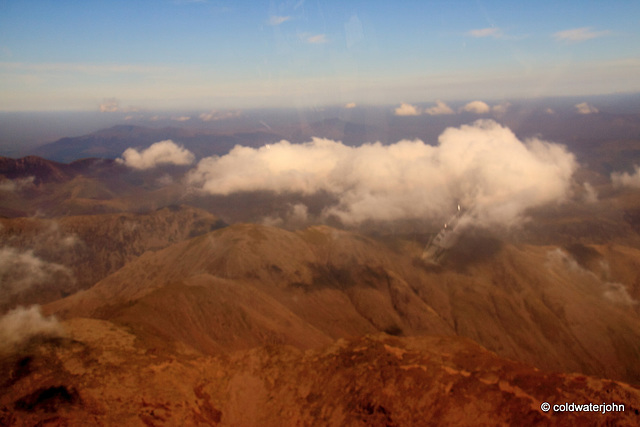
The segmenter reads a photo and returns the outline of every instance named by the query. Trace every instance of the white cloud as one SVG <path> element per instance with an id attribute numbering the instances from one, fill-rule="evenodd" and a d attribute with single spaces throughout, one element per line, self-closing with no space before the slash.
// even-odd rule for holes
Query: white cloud
<path id="1" fill-rule="evenodd" d="M 120 107 L 120 102 L 115 98 L 105 98 L 99 107 L 100 112 L 134 112 L 139 111 L 139 109 L 131 106 L 125 107 Z"/>
<path id="2" fill-rule="evenodd" d="M 307 42 L 313 44 L 320 44 L 328 42 L 326 34 L 316 34 L 315 36 L 311 36 L 307 38 Z"/>
<path id="3" fill-rule="evenodd" d="M 546 108 L 545 111 L 546 114 L 550 114 L 551 115 L 555 114 L 555 111 L 551 108 Z"/>
<path id="4" fill-rule="evenodd" d="M 215 121 L 228 119 L 238 117 L 241 115 L 241 111 L 238 110 L 234 111 L 220 111 L 212 110 L 212 111 L 205 113 L 200 114 L 199 117 L 202 121 Z"/>
<path id="5" fill-rule="evenodd" d="M 400 116 L 415 116 L 420 115 L 420 110 L 416 107 L 410 104 L 405 103 L 401 103 L 401 105 L 395 109 L 395 115 Z"/>
<path id="6" fill-rule="evenodd" d="M 555 249 L 548 251 L 546 255 L 547 259 L 545 266 L 550 269 L 561 267 L 563 269 L 572 273 L 580 273 L 586 275 L 595 280 L 598 278 L 591 272 L 582 268 L 573 257 L 563 250 L 559 248 L 555 248 Z"/>
<path id="7" fill-rule="evenodd" d="M 117 99 L 113 98 L 108 98 L 110 99 L 106 99 L 100 104 L 100 108 L 99 106 L 101 112 L 114 112 L 118 111 L 119 107 L 119 103 Z"/>
<path id="8" fill-rule="evenodd" d="M 345 103 L 344 108 L 349 109 L 355 108 L 356 107 L 356 103 L 355 102 L 351 102 L 346 104 Z"/>
<path id="9" fill-rule="evenodd" d="M 491 27 L 492 28 L 486 28 L 480 29 L 470 30 L 467 34 L 473 37 L 480 38 L 488 37 L 499 38 L 503 35 L 500 29 Z"/>
<path id="10" fill-rule="evenodd" d="M 429 108 L 425 110 L 425 113 L 429 115 L 443 115 L 454 114 L 455 112 L 445 103 L 439 100 L 436 101 L 436 106 Z"/>
<path id="11" fill-rule="evenodd" d="M 7 264 L 17 267 L 20 263 L 25 263 L 32 266 L 45 266 L 49 263 L 38 258 L 34 253 L 50 253 L 50 248 L 55 248 L 59 256 L 66 250 L 85 244 L 76 233 L 64 231 L 56 220 L 51 220 L 37 219 L 37 225 L 33 222 L 33 226 L 38 228 L 38 232 L 30 237 L 6 236 L 6 242 L 8 246 L 0 249 L 4 256 L 0 256 L 0 282 L 2 282 L 1 276 L 8 271 Z M 66 267 L 57 264 L 53 264 L 45 268 L 51 271 L 63 271 L 70 274 Z M 20 275 L 26 275 L 25 269 L 17 269 L 16 272 Z M 20 251 L 9 246 L 14 245 L 21 247 Z M 49 279 L 48 275 L 45 275 L 45 279 Z M 27 251 L 27 246 L 30 250 Z"/>
<path id="12" fill-rule="evenodd" d="M 187 165 L 192 163 L 195 158 L 191 152 L 183 147 L 176 144 L 171 140 L 164 140 L 153 144 L 146 149 L 140 152 L 133 148 L 129 148 L 124 151 L 122 157 L 116 160 L 119 162 L 135 169 L 149 169 L 161 164 Z"/>
<path id="13" fill-rule="evenodd" d="M 633 306 L 637 304 L 638 302 L 632 298 L 628 292 L 626 286 L 621 283 L 611 282 L 607 282 L 602 285 L 606 288 L 605 289 L 603 296 L 610 301 L 617 304 Z"/>
<path id="14" fill-rule="evenodd" d="M 388 221 L 406 218 L 416 218 L 440 220 L 449 216 L 458 202 L 465 208 L 465 223 L 515 225 L 521 220 L 527 208 L 563 200 L 569 190 L 571 177 L 576 167 L 574 156 L 566 151 L 564 147 L 535 139 L 523 143 L 508 129 L 491 120 L 479 120 L 473 124 L 445 130 L 439 138 L 439 145 L 435 147 L 418 140 L 412 141 L 403 140 L 388 146 L 376 143 L 352 147 L 331 140 L 316 138 L 306 144 L 292 144 L 286 141 L 257 149 L 237 146 L 225 156 L 204 158 L 187 176 L 189 183 L 207 193 L 223 195 L 249 191 L 313 194 L 322 190 L 335 195 L 338 202 L 323 209 L 322 217 L 336 216 L 345 224 L 357 224 L 367 220 Z"/>
<path id="15" fill-rule="evenodd" d="M 640 166 L 635 165 L 635 171 L 632 175 L 627 172 L 622 173 L 618 172 L 611 173 L 611 179 L 614 187 L 625 187 L 640 188 Z"/>
<path id="16" fill-rule="evenodd" d="M 489 113 L 490 109 L 489 105 L 482 101 L 473 101 L 466 104 L 462 109 L 464 111 L 473 113 L 478 114 L 484 114 Z"/>
<path id="17" fill-rule="evenodd" d="M 182 122 L 187 121 L 191 119 L 191 117 L 187 116 L 179 116 L 175 117 L 172 117 L 171 120 Z"/>
<path id="18" fill-rule="evenodd" d="M 45 317 L 42 314 L 39 306 L 35 305 L 28 308 L 18 307 L 8 312 L 0 318 L 0 352 L 10 352 L 15 350 L 23 343 L 27 342 L 31 339 L 37 337 L 57 337 L 62 336 L 64 332 L 62 326 L 54 316 Z"/>
<path id="19" fill-rule="evenodd" d="M 268 24 L 272 26 L 277 26 L 283 23 L 292 19 L 290 16 L 276 16 L 274 15 L 269 17 Z"/>
<path id="20" fill-rule="evenodd" d="M 594 31 L 589 27 L 581 27 L 583 28 L 578 28 L 561 31 L 554 33 L 553 37 L 558 41 L 580 42 L 609 35 L 611 33 L 607 30 L 603 31 Z"/>
<path id="21" fill-rule="evenodd" d="M 320 34 L 316 35 L 313 35 L 305 37 L 305 41 L 308 43 L 313 44 L 323 44 L 328 42 L 327 38 L 325 34 Z"/>
<path id="22" fill-rule="evenodd" d="M 8 179 L 0 181 L 0 191 L 13 192 L 22 190 L 26 187 L 32 186 L 34 182 L 35 178 L 34 176 L 28 176 L 30 177 L 14 179 L 12 180 Z"/>
<path id="23" fill-rule="evenodd" d="M 269 216 L 262 219 L 261 223 L 270 226 L 282 227 L 284 226 L 292 228 L 301 228 L 309 225 L 309 215 L 307 206 L 301 203 L 290 205 L 287 212 L 283 215 L 279 216 Z"/>
<path id="24" fill-rule="evenodd" d="M 597 113 L 600 111 L 599 110 L 586 102 L 582 102 L 575 105 L 576 108 L 579 114 L 592 114 Z"/>
<path id="25" fill-rule="evenodd" d="M 0 247 L 0 297 L 4 297 L 17 294 L 33 286 L 38 285 L 46 284 L 53 281 L 63 280 L 72 283 L 74 280 L 71 271 L 66 267 L 60 264 L 46 261 L 34 255 L 33 250 L 21 251 L 12 247 Z"/>
<path id="26" fill-rule="evenodd" d="M 550 269 L 559 269 L 571 274 L 580 275 L 580 282 L 585 284 L 590 282 L 601 287 L 603 297 L 613 303 L 623 305 L 636 305 L 637 303 L 628 292 L 626 287 L 621 283 L 605 281 L 600 278 L 593 272 L 579 265 L 574 258 L 560 248 L 547 252 L 547 258 L 546 267 Z M 608 263 L 603 261 L 603 265 L 608 271 Z"/>
<path id="27" fill-rule="evenodd" d="M 323 44 L 328 42 L 329 41 L 326 35 L 327 34 L 316 34 L 305 32 L 301 32 L 303 33 L 298 33 L 297 37 L 301 41 L 305 43 L 314 44 Z"/>

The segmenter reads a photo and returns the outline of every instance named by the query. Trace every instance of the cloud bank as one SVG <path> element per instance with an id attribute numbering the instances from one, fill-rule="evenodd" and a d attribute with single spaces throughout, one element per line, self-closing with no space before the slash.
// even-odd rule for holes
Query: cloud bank
<path id="1" fill-rule="evenodd" d="M 599 112 L 599 110 L 586 102 L 582 102 L 575 105 L 575 107 L 577 110 L 579 114 L 594 114 Z"/>
<path id="2" fill-rule="evenodd" d="M 305 226 L 309 226 L 309 216 L 308 207 L 301 203 L 289 205 L 287 211 L 284 215 L 280 215 L 267 216 L 261 220 L 262 225 L 281 227 L 286 225 L 293 228 L 300 228 Z"/>
<path id="3" fill-rule="evenodd" d="M 577 166 L 574 156 L 561 146 L 536 139 L 521 142 L 509 129 L 491 120 L 479 120 L 472 124 L 445 130 L 439 138 L 439 146 L 430 146 L 419 140 L 403 140 L 391 145 L 372 143 L 351 147 L 332 140 L 316 138 L 306 144 L 294 144 L 284 141 L 257 149 L 237 146 L 225 156 L 204 158 L 187 176 L 189 184 L 209 194 L 226 195 L 239 192 L 258 191 L 310 194 L 322 191 L 335 195 L 338 203 L 324 207 L 322 218 L 335 217 L 347 225 L 356 225 L 365 221 L 391 221 L 401 219 L 441 220 L 448 217 L 459 202 L 465 209 L 463 222 L 489 226 L 497 224 L 510 227 L 521 221 L 528 208 L 562 200 L 567 196 L 572 175 Z"/>
<path id="4" fill-rule="evenodd" d="M 11 180 L 11 179 L 0 180 L 0 191 L 13 192 L 20 191 L 27 187 L 32 186 L 35 180 L 35 176 L 31 176 L 24 178 L 19 178 Z"/>
<path id="5" fill-rule="evenodd" d="M 99 105 L 100 112 L 117 112 L 119 109 L 119 103 L 117 99 L 113 98 L 108 98 L 110 99 L 106 99 Z"/>
<path id="6" fill-rule="evenodd" d="M 304 39 L 307 43 L 312 44 L 323 44 L 328 42 L 328 40 L 325 34 L 318 34 L 316 35 L 306 36 Z"/>
<path id="7" fill-rule="evenodd" d="M 7 296 L 14 295 L 33 286 L 61 280 L 65 281 L 74 282 L 73 275 L 69 269 L 63 265 L 43 260 L 35 255 L 33 250 L 21 251 L 12 247 L 0 247 L 0 302 L 3 296 Z"/>
<path id="8" fill-rule="evenodd" d="M 100 112 L 112 113 L 117 112 L 135 112 L 139 109 L 131 106 L 125 107 L 121 107 L 119 99 L 113 98 L 105 98 L 99 106 Z"/>
<path id="9" fill-rule="evenodd" d="M 436 106 L 429 108 L 425 110 L 425 113 L 429 115 L 443 115 L 454 114 L 455 112 L 445 103 L 439 100 L 436 101 Z"/>
<path id="10" fill-rule="evenodd" d="M 153 144 L 146 149 L 140 152 L 133 148 L 129 148 L 123 152 L 122 158 L 118 158 L 117 161 L 129 167 L 136 169 L 143 170 L 152 168 L 162 164 L 187 165 L 192 164 L 196 157 L 188 150 L 183 147 L 176 144 L 171 140 L 164 140 Z"/>
<path id="11" fill-rule="evenodd" d="M 401 105 L 394 110 L 394 114 L 398 116 L 417 116 L 422 114 L 433 115 L 431 116 L 455 114 L 455 111 L 444 102 L 438 99 L 435 106 L 422 110 L 418 107 L 407 103 L 401 103 Z M 468 103 L 459 110 L 461 112 L 468 112 L 478 114 L 485 114 L 492 112 L 497 115 L 505 114 L 511 105 L 509 102 L 504 102 L 491 107 L 483 101 L 476 100 Z"/>
<path id="12" fill-rule="evenodd" d="M 606 278 L 600 278 L 593 272 L 579 265 L 570 255 L 560 248 L 547 252 L 547 260 L 546 267 L 550 269 L 562 269 L 570 273 L 582 276 L 580 282 L 585 283 L 591 282 L 599 286 L 602 291 L 602 296 L 613 303 L 623 305 L 636 305 L 637 303 L 628 292 L 626 286 L 621 283 L 608 281 Z M 603 261 L 604 270 L 608 272 L 608 263 Z"/>
<path id="13" fill-rule="evenodd" d="M 472 101 L 468 103 L 462 108 L 462 111 L 471 112 L 471 113 L 480 114 L 484 114 L 489 113 L 491 109 L 490 109 L 489 105 L 482 101 Z"/>
<path id="14" fill-rule="evenodd" d="M 58 337 L 63 335 L 63 329 L 61 325 L 54 316 L 47 317 L 43 316 L 39 306 L 35 305 L 28 308 L 18 307 L 8 312 L 4 316 L 0 317 L 0 352 L 9 352 L 13 351 L 23 344 L 36 337 Z"/>
<path id="15" fill-rule="evenodd" d="M 469 31 L 467 34 L 473 37 L 478 38 L 491 37 L 496 38 L 500 38 L 502 35 L 502 31 L 498 28 L 491 27 L 489 28 L 477 29 Z"/>
<path id="16" fill-rule="evenodd" d="M 268 24 L 272 26 L 277 26 L 283 23 L 292 19 L 290 16 L 281 16 L 273 15 L 269 17 Z"/>
<path id="17" fill-rule="evenodd" d="M 627 172 L 622 173 L 620 172 L 615 172 L 611 174 L 611 179 L 614 187 L 623 187 L 640 188 L 640 166 L 634 166 L 635 172 L 631 174 Z"/>
<path id="18" fill-rule="evenodd" d="M 410 104 L 405 103 L 401 103 L 401 105 L 395 109 L 394 114 L 398 116 L 415 116 L 420 115 L 420 110 L 416 107 Z"/>
<path id="19" fill-rule="evenodd" d="M 589 27 L 583 27 L 561 31 L 554 33 L 553 37 L 558 41 L 578 42 L 585 41 L 591 39 L 602 37 L 610 34 L 610 31 L 593 31 L 593 29 Z"/>

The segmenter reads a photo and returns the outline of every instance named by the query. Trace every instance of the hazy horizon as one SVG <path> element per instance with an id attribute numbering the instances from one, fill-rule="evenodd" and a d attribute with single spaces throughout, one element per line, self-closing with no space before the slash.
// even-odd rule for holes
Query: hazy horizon
<path id="1" fill-rule="evenodd" d="M 337 2 L 239 2 L 229 3 L 199 0 L 90 3 L 64 2 L 4 2 L 0 15 L 0 111 L 82 111 L 127 112 L 195 109 L 199 110 L 282 107 L 304 108 L 331 105 L 371 105 L 482 99 L 502 99 L 628 93 L 640 92 L 639 25 L 640 5 L 627 2 L 588 3 L 573 1 L 561 4 L 545 1 L 514 6 L 502 1 L 419 2 L 400 5 L 386 2 L 363 2 L 344 4 Z"/>
<path id="2" fill-rule="evenodd" d="M 343 122 L 374 128 L 387 127 L 387 132 L 381 142 L 392 143 L 404 138 L 420 137 L 429 143 L 435 143 L 439 133 L 447 127 L 469 124 L 478 119 L 490 118 L 513 128 L 516 133 L 521 133 L 518 124 L 528 124 L 525 137 L 537 133 L 545 134 L 548 129 L 538 123 L 536 117 L 553 121 L 559 118 L 592 114 L 634 115 L 640 113 L 640 93 L 567 97 L 544 97 L 533 99 L 492 100 L 488 99 L 407 103 L 380 105 L 330 105 L 323 107 L 301 108 L 264 108 L 205 110 L 201 109 L 125 111 L 46 111 L 0 112 L 0 127 L 4 130 L 0 136 L 0 156 L 17 157 L 32 154 L 35 148 L 65 138 L 75 138 L 120 125 L 131 125 L 154 129 L 167 128 L 177 128 L 203 134 L 220 134 L 251 131 L 262 131 L 276 134 L 296 128 L 318 125 L 324 121 L 337 119 Z M 415 134 L 417 128 L 429 134 L 429 138 Z M 375 142 L 375 139 L 360 142 Z"/>

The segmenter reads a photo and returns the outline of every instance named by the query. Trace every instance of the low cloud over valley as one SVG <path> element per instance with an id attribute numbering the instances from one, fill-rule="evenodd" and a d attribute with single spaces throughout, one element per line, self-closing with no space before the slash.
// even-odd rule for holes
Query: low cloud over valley
<path id="1" fill-rule="evenodd" d="M 54 316 L 47 317 L 42 314 L 39 306 L 35 305 L 27 308 L 18 307 L 8 312 L 0 318 L 0 354 L 15 351 L 23 344 L 36 337 L 41 337 L 52 338 L 62 336 L 64 332 L 62 326 Z"/>
<path id="2" fill-rule="evenodd" d="M 265 191 L 281 194 L 292 193 L 307 195 L 323 192 L 335 195 L 337 203 L 324 207 L 320 216 L 338 218 L 344 225 L 356 225 L 366 221 L 390 221 L 406 219 L 444 220 L 450 215 L 459 203 L 465 211 L 461 224 L 513 226 L 522 221 L 528 208 L 564 200 L 568 195 L 572 176 L 577 167 L 576 158 L 562 146 L 537 139 L 520 141 L 512 131 L 491 120 L 480 120 L 472 124 L 447 129 L 440 135 L 438 146 L 431 146 L 420 140 L 403 140 L 390 145 L 371 143 L 353 147 L 328 139 L 315 138 L 305 144 L 292 144 L 286 141 L 257 148 L 237 146 L 226 155 L 203 158 L 187 176 L 189 185 L 211 195 L 229 195 L 242 192 Z"/>
<path id="3" fill-rule="evenodd" d="M 640 166 L 635 165 L 633 173 L 623 172 L 615 172 L 611 174 L 611 179 L 614 187 L 623 187 L 640 188 Z"/>
<path id="4" fill-rule="evenodd" d="M 74 282 L 73 275 L 70 269 L 63 265 L 57 263 L 45 261 L 34 254 L 33 250 L 21 250 L 11 247 L 0 247 L 0 290 L 3 294 L 0 298 L 0 302 L 3 302 L 5 298 L 24 291 L 36 285 L 45 285 L 51 282 L 57 281 Z"/>

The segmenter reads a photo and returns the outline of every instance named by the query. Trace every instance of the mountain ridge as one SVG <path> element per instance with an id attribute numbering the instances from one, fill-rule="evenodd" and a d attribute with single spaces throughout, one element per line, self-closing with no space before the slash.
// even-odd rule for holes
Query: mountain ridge
<path id="1" fill-rule="evenodd" d="M 66 163 L 89 157 L 97 157 L 111 159 L 115 159 L 121 156 L 126 149 L 131 148 L 140 150 L 147 148 L 154 143 L 165 140 L 172 140 L 177 144 L 181 145 L 193 152 L 197 158 L 225 154 L 236 145 L 258 146 L 279 141 L 285 137 L 276 133 L 259 130 L 243 130 L 231 132 L 220 132 L 203 129 L 196 130 L 169 126 L 160 128 L 156 128 L 133 125 L 117 125 L 77 137 L 65 137 L 53 142 L 41 145 L 33 150 L 33 154 L 59 162 Z"/>
<path id="2" fill-rule="evenodd" d="M 433 268 L 418 261 L 418 254 L 396 253 L 369 238 L 324 226 L 293 232 L 265 226 L 239 224 L 212 232 L 140 257 L 89 289 L 45 306 L 46 311 L 65 317 L 95 317 L 122 322 L 135 329 L 141 324 L 154 325 L 172 310 L 169 302 L 187 293 L 195 305 L 186 305 L 171 315 L 180 320 L 182 334 L 211 338 L 213 333 L 206 329 L 223 331 L 221 337 L 249 337 L 225 348 L 241 349 L 273 341 L 292 345 L 287 320 L 273 326 L 264 320 L 270 316 L 249 301 L 245 290 L 250 289 L 253 296 L 278 303 L 284 312 L 293 313 L 298 321 L 334 339 L 384 331 L 399 335 L 445 334 L 466 336 L 504 357 L 526 361 L 540 368 L 599 375 L 640 383 L 640 373 L 635 362 L 640 354 L 640 324 L 635 306 L 606 299 L 606 292 L 626 292 L 624 288 L 608 286 L 594 274 L 572 267 L 571 258 L 556 247 L 514 246 L 506 244 L 490 258 L 454 260 L 457 251 L 452 251 L 442 267 Z M 251 313 L 236 329 L 223 327 L 229 314 L 215 305 L 204 311 L 200 306 L 213 300 L 237 313 Z M 174 340 L 180 340 L 180 332 L 156 330 L 158 334 Z M 270 331 L 263 337 L 252 335 L 254 330 Z M 204 352 L 204 346 L 193 340 L 189 344 Z M 193 320 L 203 315 L 207 320 L 194 325 Z M 602 340 L 605 335 L 609 341 L 605 347 Z M 630 259 L 638 259 L 636 250 Z"/>

